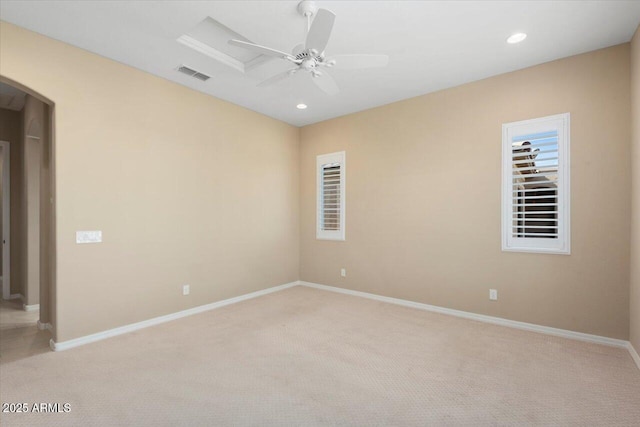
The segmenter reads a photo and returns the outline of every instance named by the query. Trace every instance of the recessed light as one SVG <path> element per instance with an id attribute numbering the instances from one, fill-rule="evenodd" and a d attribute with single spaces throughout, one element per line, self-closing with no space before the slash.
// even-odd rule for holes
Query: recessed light
<path id="1" fill-rule="evenodd" d="M 507 43 L 511 44 L 515 44 L 520 42 L 527 38 L 527 34 L 523 33 L 516 33 L 512 35 L 507 39 Z"/>
<path id="2" fill-rule="evenodd" d="M 297 104 L 296 108 L 302 110 L 306 109 L 307 107 L 307 105 L 303 103 L 299 103 L 301 104 Z"/>

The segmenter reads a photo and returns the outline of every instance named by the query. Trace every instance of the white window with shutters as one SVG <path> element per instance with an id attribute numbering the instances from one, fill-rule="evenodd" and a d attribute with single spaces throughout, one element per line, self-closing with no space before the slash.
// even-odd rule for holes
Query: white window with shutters
<path id="1" fill-rule="evenodd" d="M 345 151 L 317 156 L 317 228 L 316 235 L 317 239 L 332 240 L 345 240 L 345 172 L 346 162 Z"/>
<path id="2" fill-rule="evenodd" d="M 502 142 L 502 251 L 533 252 L 564 254 L 570 254 L 570 179 L 569 169 L 570 117 L 569 113 L 504 124 Z"/>

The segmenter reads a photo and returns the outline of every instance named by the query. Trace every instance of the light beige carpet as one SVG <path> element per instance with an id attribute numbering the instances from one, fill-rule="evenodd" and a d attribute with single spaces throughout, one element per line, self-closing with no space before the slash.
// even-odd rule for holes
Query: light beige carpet
<path id="1" fill-rule="evenodd" d="M 0 425 L 92 426 L 140 425 L 195 426 L 234 425 L 560 425 L 640 425 L 640 374 L 626 350 L 531 333 L 304 287 L 295 288 L 63 352 L 38 355 L 0 365 L 0 397 L 2 402 L 27 402 L 70 403 L 70 413 L 40 414 L 1 414 Z"/>
<path id="2" fill-rule="evenodd" d="M 8 301 L 0 299 L 0 365 L 5 362 L 20 359 L 41 353 L 44 353 L 50 350 L 49 343 L 52 334 L 47 330 L 39 330 L 36 323 L 39 318 L 39 311 L 24 311 L 20 300 L 12 300 Z"/>

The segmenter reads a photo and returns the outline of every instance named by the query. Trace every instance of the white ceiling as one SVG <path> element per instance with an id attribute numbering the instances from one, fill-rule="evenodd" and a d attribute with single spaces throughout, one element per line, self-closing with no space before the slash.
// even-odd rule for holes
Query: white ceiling
<path id="1" fill-rule="evenodd" d="M 386 68 L 363 70 L 330 70 L 342 91 L 337 96 L 326 95 L 310 82 L 308 73 L 299 73 L 275 86 L 264 88 L 255 87 L 258 82 L 291 67 L 284 61 L 273 59 L 244 74 L 175 41 L 209 16 L 256 43 L 289 52 L 304 39 L 305 19 L 296 12 L 297 1 L 24 1 L 1 0 L 0 19 L 29 29 L 297 126 L 301 126 L 549 61 L 630 41 L 640 21 L 640 1 L 318 1 L 318 6 L 331 10 L 337 15 L 331 39 L 326 49 L 327 55 L 351 53 L 380 53 L 389 55 L 390 61 Z M 205 83 L 175 71 L 180 63 L 214 76 Z M 516 32 L 526 32 L 529 38 L 517 45 L 508 45 L 504 39 Z M 301 102 L 308 104 L 308 110 L 296 110 L 295 105 Z"/>

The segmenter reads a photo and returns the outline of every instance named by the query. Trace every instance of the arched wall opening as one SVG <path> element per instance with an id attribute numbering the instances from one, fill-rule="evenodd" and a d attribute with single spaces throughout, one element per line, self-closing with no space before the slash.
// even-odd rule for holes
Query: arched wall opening
<path id="1" fill-rule="evenodd" d="M 19 153 L 11 153 L 11 159 L 17 158 L 23 167 L 21 179 L 15 185 L 20 187 L 15 195 L 19 200 L 12 200 L 11 209 L 18 205 L 19 219 L 11 212 L 11 292 L 19 291 L 22 298 L 25 309 L 39 309 L 38 328 L 43 329 L 50 329 L 55 341 L 57 317 L 56 290 L 55 164 L 55 105 L 53 101 L 29 87 L 7 77 L 0 75 L 0 82 L 26 93 L 25 103 L 22 112 L 22 137 Z M 10 186 L 14 189 L 13 180 Z"/>

